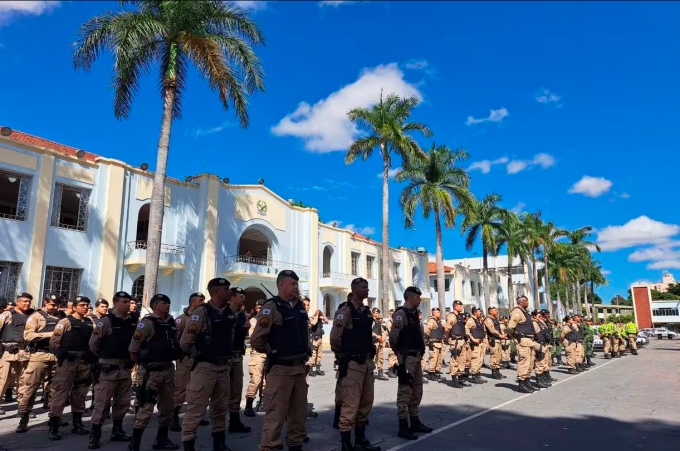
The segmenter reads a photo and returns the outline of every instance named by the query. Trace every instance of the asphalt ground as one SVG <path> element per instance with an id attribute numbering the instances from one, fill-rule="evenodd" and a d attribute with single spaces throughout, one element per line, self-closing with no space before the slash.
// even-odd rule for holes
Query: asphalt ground
<path id="1" fill-rule="evenodd" d="M 416 441 L 405 441 L 397 437 L 396 401 L 396 379 L 375 382 L 375 400 L 367 435 L 372 442 L 381 446 L 383 451 L 441 449 L 459 449 L 469 451 L 499 451 L 548 449 L 552 451 L 595 450 L 635 450 L 680 451 L 680 340 L 654 340 L 639 352 L 638 356 L 628 355 L 621 359 L 605 360 L 598 354 L 595 367 L 580 375 L 569 375 L 564 368 L 555 368 L 552 375 L 559 380 L 552 387 L 533 394 L 521 394 L 516 391 L 515 371 L 503 370 L 508 379 L 462 389 L 453 389 L 446 384 L 431 382 L 424 387 L 425 393 L 421 407 L 421 420 L 435 430 L 430 434 L 424 434 Z M 87 438 L 70 434 L 70 427 L 62 428 L 63 440 L 56 442 L 47 440 L 47 413 L 41 409 L 34 410 L 38 417 L 29 422 L 30 431 L 24 434 L 16 434 L 16 403 L 3 406 L 7 414 L 0 418 L 0 450 L 86 450 Z M 304 445 L 305 450 L 326 451 L 339 450 L 339 432 L 331 427 L 335 381 L 331 353 L 325 352 L 324 359 L 325 376 L 310 378 L 309 401 L 320 416 L 307 421 L 310 442 Z M 243 418 L 243 422 L 254 428 L 250 434 L 227 434 L 227 445 L 234 451 L 257 450 L 263 418 L 261 413 L 255 418 Z M 102 450 L 127 450 L 127 444 L 108 441 L 111 424 L 108 420 L 102 434 Z M 200 427 L 197 445 L 198 450 L 212 450 L 209 427 Z M 153 418 L 143 438 L 142 449 L 151 449 L 157 427 L 157 420 Z M 131 434 L 133 417 L 127 415 L 124 428 Z M 179 433 L 170 432 L 170 439 L 180 443 Z M 63 418 L 71 421 L 68 409 Z"/>

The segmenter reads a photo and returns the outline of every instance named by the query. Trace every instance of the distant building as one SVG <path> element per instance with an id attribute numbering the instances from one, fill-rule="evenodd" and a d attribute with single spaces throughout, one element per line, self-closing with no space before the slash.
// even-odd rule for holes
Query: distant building
<path id="1" fill-rule="evenodd" d="M 634 310 L 637 324 L 639 328 L 667 327 L 668 329 L 677 331 L 680 330 L 680 301 L 674 300 L 652 300 L 651 291 L 653 285 L 641 284 L 634 284 L 631 288 Z"/>
<path id="2" fill-rule="evenodd" d="M 605 320 L 606 321 L 609 316 L 614 315 L 629 315 L 634 313 L 634 306 L 607 304 L 594 304 L 591 306 L 592 310 L 592 316 L 595 321 Z"/>
<path id="3" fill-rule="evenodd" d="M 650 285 L 650 289 L 662 292 L 666 292 L 671 284 L 676 284 L 673 274 L 667 271 L 663 271 L 662 282 L 652 283 Z"/>

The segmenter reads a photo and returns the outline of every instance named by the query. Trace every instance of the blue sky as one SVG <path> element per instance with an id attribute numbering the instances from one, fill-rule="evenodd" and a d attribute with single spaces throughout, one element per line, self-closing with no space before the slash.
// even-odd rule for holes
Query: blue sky
<path id="1" fill-rule="evenodd" d="M 661 279 L 662 270 L 680 271 L 680 215 L 677 208 L 677 182 L 669 171 L 677 161 L 680 85 L 680 2 L 504 2 L 308 2 L 241 2 L 259 22 L 267 38 L 267 47 L 258 51 L 265 65 L 267 92 L 251 98 L 249 130 L 240 130 L 231 112 L 225 112 L 199 75 L 192 74 L 184 100 L 184 118 L 174 124 L 168 175 L 179 178 L 207 171 L 232 179 L 232 183 L 256 183 L 260 177 L 278 194 L 317 207 L 323 221 L 336 221 L 379 240 L 381 220 L 380 160 L 375 159 L 346 166 L 342 157 L 355 132 L 344 116 L 349 107 L 370 105 L 381 90 L 420 96 L 424 103 L 414 111 L 414 119 L 430 124 L 435 137 L 420 142 L 428 148 L 432 141 L 468 149 L 473 192 L 480 197 L 492 191 L 503 195 L 503 205 L 521 211 L 539 211 L 559 227 L 593 226 L 604 251 L 597 256 L 609 274 L 610 285 L 597 291 L 606 300 L 625 291 L 633 281 Z M 69 48 L 82 21 L 117 6 L 111 2 L 0 2 L 0 85 L 4 87 L 0 124 L 133 164 L 154 163 L 161 109 L 155 74 L 144 81 L 129 120 L 120 122 L 113 118 L 109 85 L 111 60 L 104 56 L 87 75 L 72 71 Z M 416 231 L 407 235 L 398 203 L 399 185 L 391 184 L 390 244 L 434 249 L 434 223 L 418 219 Z M 444 237 L 445 258 L 462 258 L 480 251 L 466 252 L 459 230 L 448 230 Z"/>

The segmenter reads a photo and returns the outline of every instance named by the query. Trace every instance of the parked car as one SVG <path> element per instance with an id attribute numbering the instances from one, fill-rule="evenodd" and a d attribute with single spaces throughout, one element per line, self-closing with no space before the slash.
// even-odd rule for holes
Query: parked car
<path id="1" fill-rule="evenodd" d="M 675 339 L 677 335 L 675 332 L 670 331 L 666 328 L 658 328 L 654 329 L 653 335 L 657 337 L 659 339 L 667 338 L 668 339 Z"/>
<path id="2" fill-rule="evenodd" d="M 644 333 L 649 337 L 653 335 L 654 329 L 652 328 L 643 328 L 645 329 L 640 329 L 639 333 L 640 332 Z"/>
<path id="3" fill-rule="evenodd" d="M 650 340 L 648 335 L 647 334 L 643 332 L 639 332 L 637 338 L 636 342 L 638 346 L 638 347 L 643 346 L 649 344 Z"/>

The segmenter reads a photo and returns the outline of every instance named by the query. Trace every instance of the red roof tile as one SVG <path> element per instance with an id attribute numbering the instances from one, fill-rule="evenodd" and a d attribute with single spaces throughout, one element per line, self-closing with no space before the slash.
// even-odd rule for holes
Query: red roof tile
<path id="1" fill-rule="evenodd" d="M 428 272 L 431 274 L 436 274 L 437 270 L 437 266 L 435 262 L 429 262 L 428 265 Z M 454 268 L 444 265 L 444 271 L 447 272 L 451 272 Z"/>
<path id="2" fill-rule="evenodd" d="M 42 138 L 19 131 L 13 129 L 8 138 L 16 142 L 49 149 L 68 156 L 76 157 L 76 154 L 80 149 L 58 143 Z M 94 162 L 98 155 L 86 151 L 83 159 L 90 162 Z"/>

